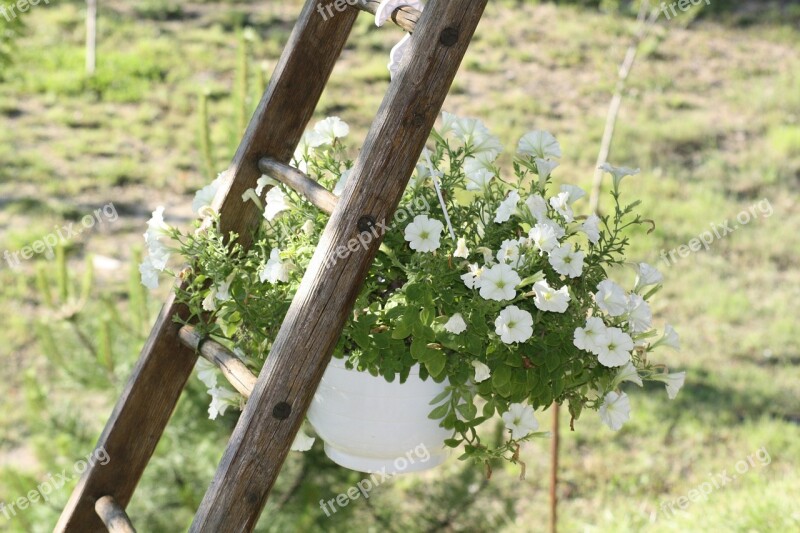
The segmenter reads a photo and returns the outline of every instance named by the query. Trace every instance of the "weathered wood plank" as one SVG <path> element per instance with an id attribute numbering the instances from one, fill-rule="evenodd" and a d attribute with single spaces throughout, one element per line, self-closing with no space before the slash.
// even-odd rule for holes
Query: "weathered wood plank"
<path id="1" fill-rule="evenodd" d="M 250 370 L 241 359 L 217 342 L 205 338 L 199 334 L 194 326 L 183 326 L 178 333 L 182 344 L 196 352 L 200 348 L 199 354 L 213 364 L 217 366 L 234 388 L 246 398 L 250 396 L 257 380 L 256 376 Z"/>
<path id="2" fill-rule="evenodd" d="M 185 308 L 176 304 L 172 295 L 164 307 L 144 348 L 136 367 L 97 444 L 97 449 L 105 449 L 111 458 L 107 465 L 94 464 L 83 474 L 54 530 L 84 533 L 106 530 L 93 509 L 97 498 L 111 494 L 124 509 L 127 505 L 171 415 L 196 362 L 197 355 L 182 345 L 178 337 L 179 325 L 172 320 L 177 315 L 187 318 Z M 310 118 L 350 32 L 357 13 L 355 9 L 338 15 L 334 20 L 324 21 L 314 10 L 316 1 L 308 0 L 266 91 L 253 117 L 215 202 L 219 206 L 225 230 L 238 233 L 245 244 L 249 243 L 252 230 L 261 218 L 261 213 L 248 202 L 242 203 L 242 192 L 255 186 L 260 173 L 257 160 L 266 155 L 288 162 Z"/>
<path id="3" fill-rule="evenodd" d="M 381 224 L 390 222 L 488 0 L 431 0 L 421 18 L 409 51 L 381 106 L 343 194 L 322 237 L 259 378 L 191 528 L 193 532 L 239 532 L 253 529 L 300 426 L 379 245 Z M 335 253 L 371 224 L 378 235 L 366 249 L 360 249 L 344 260 L 334 260 Z"/>
<path id="4" fill-rule="evenodd" d="M 288 186 L 303 196 L 315 206 L 326 213 L 331 214 L 336 206 L 338 199 L 335 195 L 300 171 L 287 164 L 276 161 L 270 158 L 262 158 L 259 163 L 259 168 L 263 173 Z"/>
<path id="5" fill-rule="evenodd" d="M 125 511 L 116 501 L 112 496 L 103 496 L 96 502 L 95 507 L 96 512 L 106 527 L 109 533 L 137 533 L 130 519 Z"/>

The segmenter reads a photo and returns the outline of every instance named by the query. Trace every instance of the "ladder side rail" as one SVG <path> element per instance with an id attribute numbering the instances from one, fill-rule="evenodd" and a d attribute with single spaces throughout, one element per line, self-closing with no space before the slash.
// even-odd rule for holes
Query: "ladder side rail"
<path id="1" fill-rule="evenodd" d="M 86 470 L 74 490 L 55 528 L 56 532 L 67 531 L 83 533 L 106 530 L 94 509 L 95 503 L 101 496 L 112 495 L 123 508 L 127 507 L 137 484 L 157 445 L 197 360 L 197 355 L 182 345 L 178 336 L 180 325 L 174 322 L 175 315 L 187 319 L 187 311 L 171 294 L 162 310 L 132 374 L 96 446 L 96 450 L 106 450 L 111 460 L 106 465 L 94 464 Z M 242 204 L 241 196 L 246 189 L 254 187 L 259 176 L 258 161 L 265 153 L 283 162 L 289 160 L 311 117 L 329 77 L 350 33 L 358 11 L 349 10 L 326 22 L 315 11 L 316 1 L 308 0 L 255 113 L 215 201 L 223 228 L 238 234 L 245 245 L 249 244 L 252 229 L 258 224 L 261 214 L 252 203 Z"/>

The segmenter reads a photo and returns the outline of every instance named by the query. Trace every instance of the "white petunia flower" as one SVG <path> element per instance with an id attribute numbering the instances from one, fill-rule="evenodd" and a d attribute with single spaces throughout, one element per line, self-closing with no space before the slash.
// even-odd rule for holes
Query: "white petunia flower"
<path id="1" fill-rule="evenodd" d="M 485 268 L 478 268 L 477 264 L 470 264 L 468 273 L 462 275 L 461 278 L 464 282 L 467 287 L 471 289 L 476 289 L 480 288 L 481 283 L 481 279 L 484 269 Z"/>
<path id="2" fill-rule="evenodd" d="M 416 166 L 416 174 L 412 176 L 409 182 L 409 187 L 417 187 L 428 179 L 431 175 L 430 170 L 426 163 L 419 162 Z"/>
<path id="3" fill-rule="evenodd" d="M 556 212 L 562 216 L 568 224 L 574 220 L 574 215 L 569 203 L 569 192 L 562 192 L 557 195 L 550 198 L 549 202 Z"/>
<path id="4" fill-rule="evenodd" d="M 161 238 L 167 235 L 167 232 L 170 228 L 165 222 L 163 217 L 165 208 L 163 206 L 159 206 L 156 210 L 153 211 L 150 218 L 147 223 L 147 230 L 144 235 L 145 241 L 148 245 L 159 242 Z"/>
<path id="5" fill-rule="evenodd" d="M 498 138 L 491 134 L 489 130 L 479 119 L 466 117 L 458 119 L 452 123 L 452 130 L 454 135 L 463 141 L 464 145 L 470 147 L 470 153 L 474 156 L 482 156 L 493 159 L 504 149 Z"/>
<path id="6" fill-rule="evenodd" d="M 560 190 L 563 194 L 565 191 L 568 195 L 568 203 L 572 204 L 587 194 L 581 187 L 574 185 L 568 184 L 564 184 L 560 186 Z"/>
<path id="7" fill-rule="evenodd" d="M 555 221 L 547 217 L 543 217 L 538 223 L 552 228 L 554 232 L 557 239 L 562 239 L 566 234 L 565 228 Z"/>
<path id="8" fill-rule="evenodd" d="M 313 131 L 305 131 L 293 155 L 293 163 L 301 172 L 306 173 L 308 172 L 308 158 L 313 151 L 313 147 L 311 145 L 311 140 L 315 135 Z"/>
<path id="9" fill-rule="evenodd" d="M 276 248 L 271 250 L 269 259 L 259 273 L 259 278 L 262 283 L 268 281 L 273 284 L 277 284 L 279 281 L 285 283 L 289 281 L 289 274 L 292 264 L 287 261 L 282 261 L 280 257 L 281 250 Z"/>
<path id="10" fill-rule="evenodd" d="M 232 274 L 216 288 L 216 292 L 215 297 L 218 301 L 228 301 L 231 299 L 230 288 L 235 274 Z"/>
<path id="11" fill-rule="evenodd" d="M 613 327 L 607 328 L 601 342 L 599 342 L 597 347 L 598 361 L 603 365 L 607 367 L 617 367 L 622 366 L 631 360 L 630 352 L 634 349 L 634 344 L 630 336 L 619 328 Z"/>
<path id="12" fill-rule="evenodd" d="M 579 277 L 582 273 L 584 262 L 585 253 L 582 251 L 573 251 L 573 247 L 571 243 L 567 243 L 559 246 L 551 251 L 549 257 L 549 261 L 554 270 L 560 274 L 572 278 Z"/>
<path id="13" fill-rule="evenodd" d="M 494 163 L 495 159 L 488 154 L 487 153 L 475 155 L 465 158 L 463 165 L 464 174 L 468 176 L 480 170 L 486 170 L 494 174 Z"/>
<path id="14" fill-rule="evenodd" d="M 148 256 L 140 266 L 140 272 L 142 275 L 142 282 L 151 289 L 158 284 L 157 277 L 157 273 L 154 281 L 154 271 L 164 271 L 170 256 L 170 252 L 169 248 L 165 246 L 161 240 L 167 233 L 169 227 L 163 220 L 164 207 L 160 206 L 153 212 L 151 217 L 147 223 L 148 228 L 146 232 L 143 236 L 148 250 Z"/>
<path id="15" fill-rule="evenodd" d="M 558 142 L 554 136 L 548 132 L 540 130 L 536 130 L 525 134 L 520 140 L 518 145 L 517 152 L 522 155 L 527 155 L 545 159 L 551 157 L 560 158 L 562 154 L 560 146 Z"/>
<path id="16" fill-rule="evenodd" d="M 481 362 L 474 359 L 471 363 L 475 370 L 473 381 L 476 383 L 480 383 L 491 377 L 490 367 Z"/>
<path id="17" fill-rule="evenodd" d="M 599 415 L 602 421 L 612 430 L 617 431 L 630 419 L 631 408 L 629 398 L 624 392 L 618 394 L 612 391 L 605 395 L 604 401 L 599 410 Z"/>
<path id="18" fill-rule="evenodd" d="M 467 329 L 467 325 L 460 313 L 457 313 L 452 316 L 449 319 L 443 326 L 445 330 L 453 334 L 457 335 L 463 333 Z"/>
<path id="19" fill-rule="evenodd" d="M 485 247 L 478 247 L 476 251 L 482 253 L 485 266 L 491 266 L 494 262 L 494 255 L 493 251 L 489 248 Z"/>
<path id="20" fill-rule="evenodd" d="M 495 321 L 495 332 L 500 336 L 502 341 L 507 344 L 523 342 L 527 341 L 532 335 L 533 331 L 532 327 L 533 323 L 532 315 L 528 312 L 520 309 L 516 305 L 511 305 L 502 310 Z"/>
<path id="21" fill-rule="evenodd" d="M 490 134 L 489 130 L 480 119 L 469 117 L 457 117 L 452 123 L 452 131 L 454 135 L 466 144 L 472 142 L 476 137 L 479 138 Z"/>
<path id="22" fill-rule="evenodd" d="M 266 175 L 262 175 L 256 182 L 257 186 L 255 190 L 255 194 L 260 197 L 265 187 L 269 186 L 273 187 L 279 184 L 276 180 Z"/>
<path id="23" fill-rule="evenodd" d="M 652 321 L 652 313 L 649 305 L 639 294 L 632 294 L 629 298 L 626 317 L 632 332 L 637 333 L 641 333 L 646 331 L 650 328 Z"/>
<path id="24" fill-rule="evenodd" d="M 301 229 L 306 236 L 310 236 L 314 233 L 315 229 L 314 222 L 311 220 L 306 220 Z"/>
<path id="25" fill-rule="evenodd" d="M 667 392 L 669 399 L 673 400 L 684 385 L 686 374 L 685 370 L 684 372 L 665 374 L 655 374 L 650 377 L 651 380 L 660 381 L 665 383 Z"/>
<path id="26" fill-rule="evenodd" d="M 595 299 L 598 306 L 605 312 L 611 316 L 619 316 L 627 312 L 628 298 L 624 290 L 618 285 L 610 280 L 605 280 L 599 283 L 597 287 L 598 291 L 595 295 Z"/>
<path id="27" fill-rule="evenodd" d="M 588 317 L 586 324 L 583 328 L 579 327 L 575 329 L 573 343 L 577 348 L 597 354 L 599 350 L 606 342 L 606 335 L 607 328 L 603 321 L 597 317 Z"/>
<path id="28" fill-rule="evenodd" d="M 521 282 L 521 278 L 513 268 L 509 265 L 501 263 L 495 265 L 484 271 L 480 277 L 480 294 L 484 299 L 497 301 L 510 300 L 516 296 L 515 288 Z"/>
<path id="29" fill-rule="evenodd" d="M 491 180 L 495 175 L 493 172 L 484 168 L 480 168 L 472 172 L 468 172 L 465 174 L 466 180 L 466 190 L 478 191 L 486 188 Z"/>
<path id="30" fill-rule="evenodd" d="M 657 341 L 652 347 L 654 348 L 663 344 L 677 351 L 681 350 L 680 349 L 680 342 L 678 333 L 674 330 L 672 326 L 666 325 L 662 338 Z"/>
<path id="31" fill-rule="evenodd" d="M 290 449 L 291 451 L 304 452 L 309 451 L 312 447 L 315 441 L 315 437 L 310 437 L 306 432 L 304 427 L 301 427 L 296 436 Z"/>
<path id="32" fill-rule="evenodd" d="M 352 169 L 345 169 L 340 176 L 332 192 L 336 196 L 340 196 L 344 191 L 347 182 L 351 174 Z"/>
<path id="33" fill-rule="evenodd" d="M 663 276 L 655 267 L 643 262 L 636 265 L 637 276 L 634 288 L 634 292 L 638 292 L 642 288 L 652 285 L 657 285 L 663 281 Z"/>
<path id="34" fill-rule="evenodd" d="M 343 138 L 348 135 L 350 130 L 348 125 L 338 117 L 329 117 L 319 122 L 314 126 L 314 130 L 310 134 L 308 140 L 309 145 L 314 148 L 327 144 L 333 144 L 337 138 Z"/>
<path id="35" fill-rule="evenodd" d="M 436 250 L 440 247 L 440 239 L 444 226 L 439 220 L 432 219 L 425 215 L 417 215 L 411 223 L 406 227 L 404 232 L 405 240 L 409 242 L 411 249 L 420 252 L 432 252 Z"/>
<path id="36" fill-rule="evenodd" d="M 199 215 L 201 210 L 205 207 L 210 207 L 222 182 L 223 175 L 222 173 L 208 185 L 197 191 L 192 203 L 192 209 L 195 214 Z"/>
<path id="37" fill-rule="evenodd" d="M 159 269 L 156 269 L 153 264 L 149 256 L 144 258 L 143 262 L 139 265 L 139 270 L 141 277 L 141 282 L 147 289 L 157 289 L 159 284 Z"/>
<path id="38" fill-rule="evenodd" d="M 559 166 L 558 162 L 537 157 L 534 159 L 540 180 L 540 184 L 544 187 L 544 184 L 555 168 Z"/>
<path id="39" fill-rule="evenodd" d="M 614 188 L 617 191 L 620 182 L 624 177 L 636 175 L 640 172 L 640 169 L 634 169 L 626 167 L 615 167 L 606 162 L 599 166 L 598 168 L 612 175 Z"/>
<path id="40" fill-rule="evenodd" d="M 274 220 L 278 214 L 291 208 L 287 201 L 287 197 L 279 187 L 274 187 L 266 194 L 266 205 L 264 213 L 264 218 L 268 221 Z"/>
<path id="41" fill-rule="evenodd" d="M 520 241 L 516 240 L 508 239 L 503 241 L 496 255 L 498 261 L 509 264 L 515 268 L 519 267 L 520 263 L 524 260 L 524 256 L 520 255 Z"/>
<path id="42" fill-rule="evenodd" d="M 456 250 L 453 255 L 455 257 L 464 258 L 464 259 L 468 258 L 470 252 L 467 246 L 466 241 L 464 237 L 460 237 L 457 242 Z"/>
<path id="43" fill-rule="evenodd" d="M 555 249 L 559 244 L 555 232 L 551 226 L 540 224 L 536 224 L 529 232 L 529 238 L 532 244 L 540 251 L 540 255 L 546 252 L 548 253 Z"/>
<path id="44" fill-rule="evenodd" d="M 534 282 L 533 289 L 535 293 L 534 299 L 534 303 L 539 310 L 562 313 L 566 311 L 570 298 L 567 287 L 565 286 L 558 290 L 552 289 L 545 280 Z"/>
<path id="45" fill-rule="evenodd" d="M 216 302 L 216 289 L 212 288 L 208 293 L 202 302 L 202 307 L 205 311 L 212 312 L 217 310 Z"/>
<path id="46" fill-rule="evenodd" d="M 538 422 L 535 417 L 534 411 L 531 406 L 518 403 L 511 403 L 507 412 L 503 413 L 502 418 L 505 424 L 506 429 L 511 430 L 511 438 L 515 440 L 525 437 L 532 432 L 537 430 L 539 426 Z"/>
<path id="47" fill-rule="evenodd" d="M 643 382 L 635 366 L 630 361 L 620 368 L 612 383 L 612 387 L 615 388 L 623 382 L 630 382 L 634 383 L 640 387 L 643 387 Z"/>
<path id="48" fill-rule="evenodd" d="M 581 226 L 581 230 L 586 234 L 589 241 L 593 244 L 597 244 L 600 238 L 600 232 L 599 227 L 600 219 L 596 214 L 592 214 L 583 222 Z"/>
<path id="49" fill-rule="evenodd" d="M 495 223 L 502 223 L 507 221 L 516 210 L 520 197 L 517 191 L 511 191 L 507 197 L 502 201 L 498 207 L 494 220 Z"/>
<path id="50" fill-rule="evenodd" d="M 491 158 L 496 158 L 503 150 L 503 146 L 499 139 L 496 136 L 489 134 L 488 134 L 473 138 L 471 153 L 476 156 L 483 156 Z"/>
<path id="51" fill-rule="evenodd" d="M 441 136 L 444 137 L 453 132 L 455 124 L 459 121 L 459 117 L 457 115 L 442 111 L 442 126 L 438 131 Z"/>
<path id="52" fill-rule="evenodd" d="M 546 201 L 540 194 L 533 194 L 526 199 L 525 204 L 529 209 L 531 214 L 537 222 L 547 218 L 548 206 Z"/>
<path id="53" fill-rule="evenodd" d="M 203 382 L 208 389 L 212 389 L 216 387 L 217 383 L 218 373 L 217 366 L 202 357 L 199 357 L 196 366 L 198 378 Z"/>
<path id="54" fill-rule="evenodd" d="M 208 390 L 209 395 L 213 398 L 208 410 L 210 420 L 214 420 L 220 415 L 224 415 L 229 406 L 239 408 L 241 404 L 240 396 L 238 393 L 222 387 L 215 387 Z"/>

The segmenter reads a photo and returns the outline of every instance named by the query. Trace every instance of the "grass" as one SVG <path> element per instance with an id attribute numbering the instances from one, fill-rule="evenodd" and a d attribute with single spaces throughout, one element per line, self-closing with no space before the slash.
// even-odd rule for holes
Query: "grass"
<path id="1" fill-rule="evenodd" d="M 627 194 L 643 198 L 643 212 L 657 223 L 652 235 L 634 234 L 634 256 L 661 266 L 668 279 L 654 311 L 682 332 L 683 351 L 669 355 L 669 367 L 688 370 L 687 386 L 673 403 L 660 390 L 629 390 L 635 410 L 633 423 L 612 435 L 589 413 L 562 436 L 559 526 L 562 531 L 796 531 L 800 526 L 796 496 L 800 491 L 800 342 L 796 336 L 800 304 L 798 264 L 800 209 L 795 201 L 800 181 L 800 37 L 792 25 L 792 11 L 769 4 L 759 14 L 753 10 L 664 22 L 635 67 L 610 156 L 614 164 L 643 167 L 642 174 L 623 181 Z M 82 2 L 61 2 L 37 8 L 26 16 L 27 28 L 0 88 L 0 250 L 15 250 L 113 200 L 120 220 L 69 243 L 67 268 L 72 295 L 80 291 L 87 255 L 98 265 L 90 299 L 75 319 L 96 352 L 105 327 L 112 327 L 112 363 L 82 345 L 70 321 L 56 321 L 49 342 L 39 327 L 64 309 L 64 302 L 43 303 L 42 278 L 57 295 L 60 266 L 42 257 L 13 270 L 0 263 L 0 360 L 8 371 L 0 389 L 0 502 L 10 502 L 88 453 L 130 371 L 164 290 L 145 301 L 129 282 L 148 212 L 163 204 L 172 223 L 189 223 L 191 192 L 209 181 L 199 148 L 198 93 L 207 91 L 214 161 L 220 166 L 232 156 L 237 106 L 235 73 L 241 25 L 253 28 L 247 110 L 252 110 L 291 30 L 299 2 L 173 3 L 153 0 L 132 8 L 121 2 L 100 3 L 98 76 L 88 79 L 82 72 Z M 558 4 L 491 1 L 444 109 L 481 118 L 510 147 L 523 132 L 535 128 L 549 129 L 561 140 L 565 156 L 556 178 L 589 186 L 607 105 L 632 24 L 629 18 Z M 394 481 L 327 519 L 316 502 L 347 490 L 360 476 L 334 467 L 317 446 L 309 455 L 290 457 L 259 527 L 259 531 L 544 531 L 547 523 L 548 441 L 531 444 L 523 453 L 529 475 L 521 482 L 512 467 L 498 467 L 488 483 L 481 469 L 451 461 L 435 471 Z M 194 377 L 129 509 L 137 525 L 144 531 L 173 531 L 187 526 L 219 459 L 236 417 L 231 413 L 218 424 L 205 420 L 206 393 Z M 400 34 L 392 28 L 376 29 L 367 16 L 361 17 L 315 116 L 337 114 L 351 124 L 354 138 L 363 138 L 387 88 L 386 55 Z M 0 526 L 11 531 L 50 531 L 75 482 L 68 487 Z M 753 218 L 710 246 L 666 266 L 660 256 L 753 207 Z M 661 509 L 763 448 L 770 463 L 757 462 L 728 483 L 673 514 Z M 549 425 L 550 412 L 538 416 Z"/>

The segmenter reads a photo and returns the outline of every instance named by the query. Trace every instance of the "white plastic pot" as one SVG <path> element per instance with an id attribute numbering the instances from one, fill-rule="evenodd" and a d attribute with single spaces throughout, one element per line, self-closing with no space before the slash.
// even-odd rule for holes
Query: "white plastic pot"
<path id="1" fill-rule="evenodd" d="M 418 367 L 413 368 L 406 382 L 401 385 L 397 379 L 390 384 L 382 377 L 374 377 L 368 373 L 345 369 L 344 359 L 332 359 L 325 373 L 308 412 L 308 419 L 324 443 L 327 456 L 341 466 L 361 472 L 405 473 L 425 470 L 438 466 L 447 459 L 448 452 L 443 443 L 452 433 L 438 426 L 439 421 L 429 419 L 428 415 L 434 407 L 428 403 L 444 390 L 448 382 L 436 383 L 431 379 L 424 381 L 419 378 Z"/>

